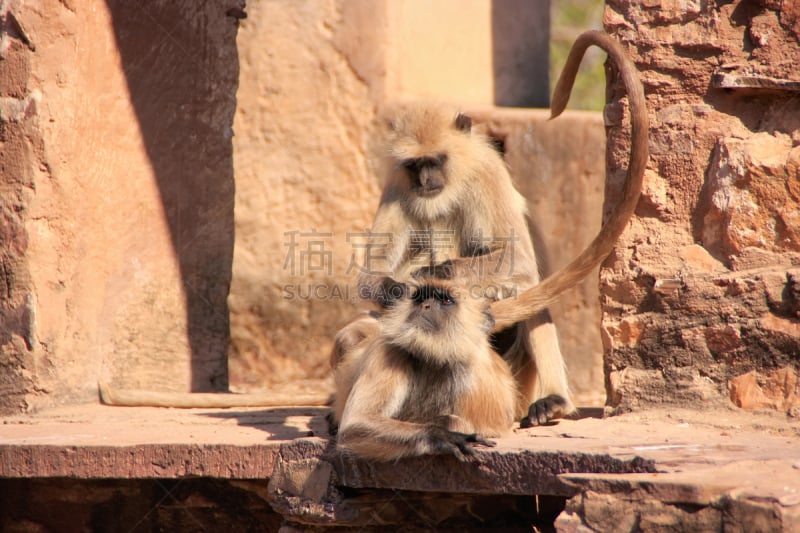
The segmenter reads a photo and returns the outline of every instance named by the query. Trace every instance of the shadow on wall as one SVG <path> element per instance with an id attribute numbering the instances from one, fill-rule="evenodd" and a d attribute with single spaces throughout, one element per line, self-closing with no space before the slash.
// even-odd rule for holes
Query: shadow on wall
<path id="1" fill-rule="evenodd" d="M 550 0 L 493 0 L 491 11 L 495 104 L 499 106 L 549 108 L 549 57 L 550 35 Z"/>
<path id="2" fill-rule="evenodd" d="M 227 390 L 227 351 L 229 339 L 229 320 L 226 300 L 231 279 L 234 232 L 233 214 L 234 196 L 232 129 L 239 70 L 236 42 L 237 22 L 232 9 L 238 2 L 181 0 L 177 1 L 133 2 L 126 0 L 107 0 L 124 71 L 145 147 L 156 178 L 179 267 L 186 299 L 188 334 L 191 353 L 191 391 Z"/>

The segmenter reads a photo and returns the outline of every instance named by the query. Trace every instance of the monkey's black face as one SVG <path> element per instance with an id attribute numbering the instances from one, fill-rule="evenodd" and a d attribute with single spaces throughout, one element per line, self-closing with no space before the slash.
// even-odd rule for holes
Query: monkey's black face
<path id="1" fill-rule="evenodd" d="M 438 287 L 425 285 L 417 289 L 412 295 L 413 309 L 409 318 L 410 322 L 424 331 L 433 332 L 439 332 L 444 329 L 448 320 L 455 311 L 457 304 L 456 300 L 448 290 Z"/>
<path id="2" fill-rule="evenodd" d="M 408 174 L 413 192 L 420 197 L 430 197 L 438 195 L 444 188 L 446 183 L 446 165 L 448 157 L 445 152 L 436 156 L 406 159 L 400 163 Z"/>

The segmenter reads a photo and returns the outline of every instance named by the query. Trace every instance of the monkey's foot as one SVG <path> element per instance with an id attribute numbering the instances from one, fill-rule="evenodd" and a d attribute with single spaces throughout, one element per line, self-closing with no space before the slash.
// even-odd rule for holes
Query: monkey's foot
<path id="1" fill-rule="evenodd" d="M 564 416 L 567 412 L 568 401 L 560 395 L 556 394 L 551 394 L 532 403 L 529 408 L 528 416 L 521 418 L 520 425 L 521 428 L 528 428 L 544 424 L 554 419 Z"/>
<path id="2" fill-rule="evenodd" d="M 469 434 L 451 431 L 438 427 L 433 426 L 428 430 L 427 439 L 427 443 L 430 447 L 432 453 L 446 453 L 451 454 L 456 457 L 459 461 L 465 461 L 470 457 L 474 457 L 474 446 L 482 446 L 493 447 L 497 443 L 486 439 L 476 434 Z"/>

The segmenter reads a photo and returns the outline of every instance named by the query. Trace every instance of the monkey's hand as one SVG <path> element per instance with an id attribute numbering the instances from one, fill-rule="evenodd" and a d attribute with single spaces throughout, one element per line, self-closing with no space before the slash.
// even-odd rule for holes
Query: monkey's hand
<path id="1" fill-rule="evenodd" d="M 532 403 L 529 408 L 528 415 L 520 420 L 520 428 L 527 428 L 542 425 L 556 418 L 558 418 L 566 414 L 567 400 L 559 394 L 551 394 Z"/>
<path id="2" fill-rule="evenodd" d="M 476 434 L 469 434 L 448 430 L 437 426 L 433 426 L 428 429 L 426 436 L 427 443 L 430 448 L 432 453 L 445 453 L 453 455 L 460 461 L 465 461 L 469 458 L 474 456 L 474 446 L 478 445 L 490 447 L 495 446 L 495 442 L 486 439 Z"/>
<path id="3" fill-rule="evenodd" d="M 437 279 L 454 279 L 457 274 L 456 264 L 451 260 L 446 260 L 446 261 L 433 265 L 420 268 L 411 275 L 416 279 L 432 278 Z"/>

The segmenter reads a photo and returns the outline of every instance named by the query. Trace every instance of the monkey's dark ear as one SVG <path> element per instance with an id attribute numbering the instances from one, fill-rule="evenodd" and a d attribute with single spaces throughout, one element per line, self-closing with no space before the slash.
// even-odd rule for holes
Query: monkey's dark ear
<path id="1" fill-rule="evenodd" d="M 385 125 L 388 130 L 392 131 L 396 131 L 397 129 L 397 125 L 396 120 L 392 118 L 389 118 L 385 120 Z"/>
<path id="2" fill-rule="evenodd" d="M 489 143 L 501 156 L 505 154 L 505 138 L 497 136 L 489 135 Z"/>
<path id="3" fill-rule="evenodd" d="M 472 120 L 469 116 L 459 112 L 455 120 L 455 126 L 458 130 L 466 132 L 470 132 L 472 125 Z"/>

